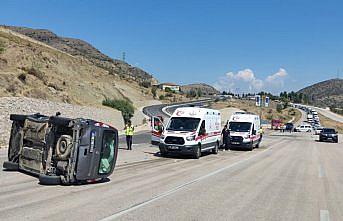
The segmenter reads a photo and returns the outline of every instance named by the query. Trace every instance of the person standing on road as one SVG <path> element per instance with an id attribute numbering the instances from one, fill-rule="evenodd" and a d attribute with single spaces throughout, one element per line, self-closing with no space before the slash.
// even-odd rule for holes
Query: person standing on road
<path id="1" fill-rule="evenodd" d="M 227 127 L 227 124 L 226 124 L 223 129 L 221 135 L 222 135 L 223 145 L 224 149 L 222 150 L 225 151 L 229 149 L 229 141 L 230 133 Z"/>
<path id="2" fill-rule="evenodd" d="M 134 133 L 134 127 L 132 125 L 130 119 L 125 126 L 124 130 L 125 130 L 126 139 L 127 145 L 127 150 L 132 150 L 132 144 L 133 140 L 132 140 Z"/>

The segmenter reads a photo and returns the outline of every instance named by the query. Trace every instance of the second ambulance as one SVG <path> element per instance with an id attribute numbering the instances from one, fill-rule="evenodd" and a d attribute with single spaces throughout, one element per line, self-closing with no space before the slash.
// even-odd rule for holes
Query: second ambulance
<path id="1" fill-rule="evenodd" d="M 258 115 L 247 113 L 241 112 L 233 114 L 228 122 L 228 126 L 230 133 L 230 138 L 229 145 L 231 149 L 236 147 L 239 148 L 244 148 L 252 151 L 254 147 L 258 148 L 262 139 L 262 136 L 260 122 L 260 118 Z"/>

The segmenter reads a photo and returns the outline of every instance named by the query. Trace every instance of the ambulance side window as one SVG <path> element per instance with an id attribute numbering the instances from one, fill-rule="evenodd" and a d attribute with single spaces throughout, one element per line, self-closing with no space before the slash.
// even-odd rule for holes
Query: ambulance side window
<path id="1" fill-rule="evenodd" d="M 200 135 L 205 135 L 206 133 L 205 124 L 205 120 L 203 120 L 200 127 L 199 134 Z"/>

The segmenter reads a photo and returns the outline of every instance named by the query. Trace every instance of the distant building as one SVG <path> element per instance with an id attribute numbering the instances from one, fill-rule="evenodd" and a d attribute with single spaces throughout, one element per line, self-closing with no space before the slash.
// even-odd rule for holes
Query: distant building
<path id="1" fill-rule="evenodd" d="M 158 85 L 158 89 L 159 88 L 162 90 L 166 90 L 166 88 L 168 88 L 172 91 L 179 92 L 180 90 L 180 86 L 176 84 L 172 83 L 162 83 Z"/>

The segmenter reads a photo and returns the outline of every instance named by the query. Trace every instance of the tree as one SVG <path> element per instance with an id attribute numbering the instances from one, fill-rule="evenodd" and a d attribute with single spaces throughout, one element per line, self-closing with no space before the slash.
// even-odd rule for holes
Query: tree
<path id="1" fill-rule="evenodd" d="M 202 96 L 202 92 L 200 88 L 198 89 L 197 90 L 197 97 L 201 97 Z"/>
<path id="2" fill-rule="evenodd" d="M 157 88 L 156 87 L 152 87 L 151 90 L 151 92 L 153 96 L 153 98 L 157 98 L 156 97 L 157 92 L 156 94 Z"/>

